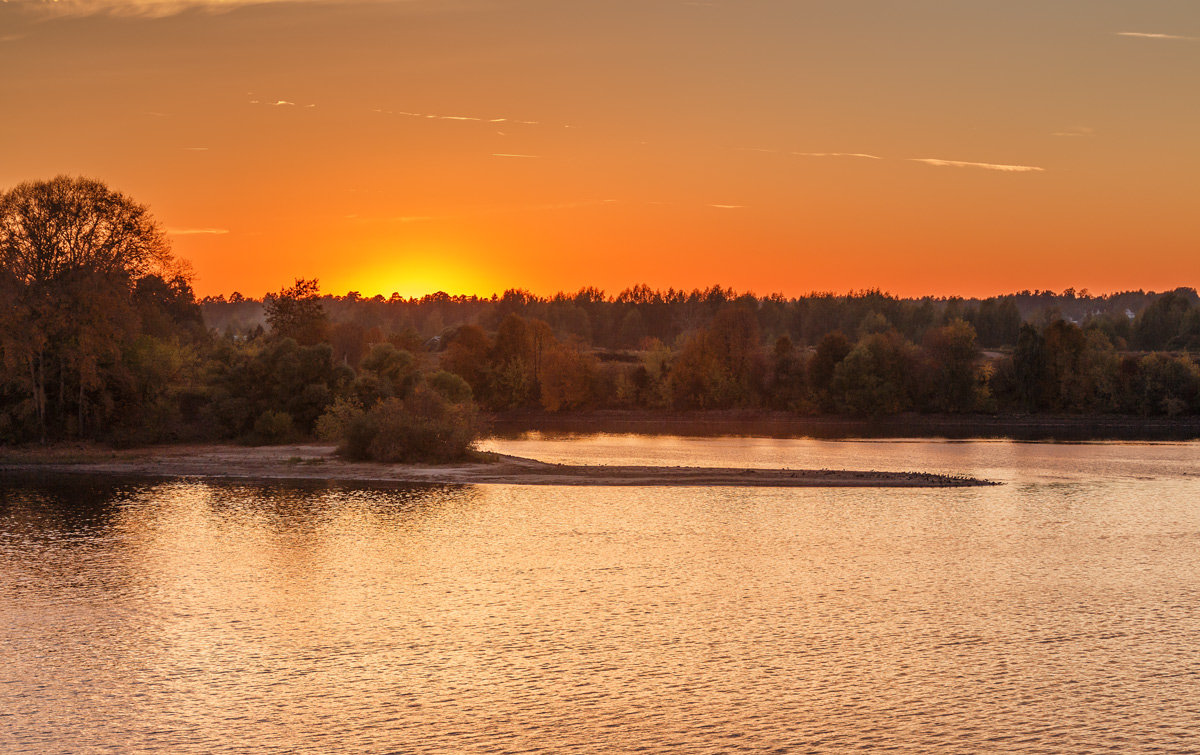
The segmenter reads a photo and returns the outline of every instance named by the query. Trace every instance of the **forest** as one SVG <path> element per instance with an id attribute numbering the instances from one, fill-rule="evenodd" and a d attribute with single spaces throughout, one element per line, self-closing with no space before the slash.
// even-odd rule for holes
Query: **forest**
<path id="1" fill-rule="evenodd" d="M 436 293 L 418 299 L 323 295 L 316 280 L 297 278 L 259 300 L 233 294 L 197 300 L 183 267 L 173 258 L 166 237 L 144 206 L 94 180 L 64 177 L 22 184 L 0 196 L 0 441 L 7 444 L 86 439 L 121 445 L 224 440 L 269 444 L 317 437 L 336 442 L 352 458 L 450 460 L 466 454 L 491 413 L 531 410 L 556 413 L 604 409 L 695 411 L 732 409 L 811 416 L 877 417 L 905 413 L 1173 416 L 1200 414 L 1200 301 L 1192 288 L 1096 296 L 1083 292 L 1026 291 L 987 299 L 899 298 L 877 291 L 760 297 L 723 288 L 660 291 L 637 285 L 612 296 L 592 288 L 542 298 L 518 289 L 487 298 Z"/>

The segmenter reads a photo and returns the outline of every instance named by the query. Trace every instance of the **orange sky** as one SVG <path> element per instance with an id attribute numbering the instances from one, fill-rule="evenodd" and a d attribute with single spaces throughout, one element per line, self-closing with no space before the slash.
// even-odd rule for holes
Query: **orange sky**
<path id="1" fill-rule="evenodd" d="M 593 285 L 614 293 L 636 283 L 687 288 L 719 284 L 766 294 L 879 287 L 901 295 L 987 295 L 1027 288 L 1159 289 L 1200 285 L 1200 10 L 1194 0 L 957 1 L 935 0 L 380 0 L 356 3 L 139 0 L 13 0 L 0 5 L 0 187 L 62 173 L 94 176 L 150 205 L 195 271 L 197 293 L 263 294 L 301 277 L 319 277 L 324 291 L 418 295 L 432 291 L 490 294 L 514 286 L 547 293 Z"/>

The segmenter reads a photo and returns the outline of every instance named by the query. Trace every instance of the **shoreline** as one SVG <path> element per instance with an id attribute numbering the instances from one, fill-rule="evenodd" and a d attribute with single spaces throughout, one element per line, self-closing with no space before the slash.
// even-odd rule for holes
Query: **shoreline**
<path id="1" fill-rule="evenodd" d="M 669 411 L 665 410 L 602 410 L 556 414 L 542 411 L 519 410 L 490 415 L 492 433 L 497 437 L 512 438 L 530 432 L 577 434 L 611 433 L 616 434 L 674 435 L 702 437 L 733 436 L 834 439 L 941 438 L 954 440 L 983 439 L 1008 439 L 1020 441 L 1183 441 L 1200 439 L 1200 416 L 1144 417 L 1129 415 L 953 414 L 904 414 L 875 418 L 832 416 L 804 416 L 776 411 L 720 410 Z"/>
<path id="2" fill-rule="evenodd" d="M 0 475 L 29 477 L 57 474 L 155 478 L 190 478 L 210 480 L 305 481 L 400 484 L 493 484 L 508 485 L 716 487 L 898 487 L 917 488 L 990 486 L 998 483 L 972 478 L 919 472 L 582 465 L 555 464 L 519 457 L 488 453 L 494 460 L 442 465 L 420 465 L 346 461 L 335 456 L 333 446 L 310 444 L 279 446 L 191 445 L 119 450 L 79 444 L 71 446 L 0 450 Z"/>

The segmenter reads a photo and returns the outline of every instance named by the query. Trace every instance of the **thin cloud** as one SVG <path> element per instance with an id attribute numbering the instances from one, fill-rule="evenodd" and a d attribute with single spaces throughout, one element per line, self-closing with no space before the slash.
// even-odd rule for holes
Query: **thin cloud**
<path id="1" fill-rule="evenodd" d="M 541 125 L 539 121 L 525 120 L 503 117 L 488 117 L 411 112 L 407 111 L 395 111 L 376 108 L 372 110 L 380 114 L 430 120 L 488 123 L 494 124 L 503 123 L 509 123 L 523 125 Z"/>
<path id="2" fill-rule="evenodd" d="M 131 17 L 164 18 L 195 9 L 200 9 L 212 12 L 231 11 L 243 6 L 283 3 L 312 2 L 316 0 L 0 0 L 0 2 L 23 6 L 31 11 L 51 17 L 75 17 L 97 15 L 107 15 Z M 388 2 L 410 6 L 414 8 L 437 9 L 437 5 L 419 0 L 372 0 L 376 2 Z"/>
<path id="3" fill-rule="evenodd" d="M 210 149 L 207 147 L 184 147 L 183 149 L 186 151 L 194 151 L 198 152 L 203 151 L 207 151 Z"/>
<path id="4" fill-rule="evenodd" d="M 922 163 L 938 167 L 973 168 L 1004 172 L 1013 172 L 1017 173 L 1030 172 L 1044 172 L 1045 168 L 1032 166 L 999 164 L 939 159 L 935 158 L 910 158 L 910 161 Z"/>
<path id="5" fill-rule="evenodd" d="M 1197 40 L 1197 37 L 1158 33 L 1134 32 L 1116 32 L 1117 36 L 1147 39 L 1166 40 L 1188 40 L 1192 41 Z"/>
<path id="6" fill-rule="evenodd" d="M 1080 126 L 1081 127 L 1071 127 L 1061 131 L 1053 132 L 1052 135 L 1056 137 L 1073 137 L 1092 136 L 1095 132 L 1093 128 Z"/>
<path id="7" fill-rule="evenodd" d="M 508 153 L 492 153 L 492 157 L 509 158 L 534 159 L 541 157 L 536 155 Z"/>
<path id="8" fill-rule="evenodd" d="M 291 107 L 316 108 L 316 104 L 309 104 L 299 105 L 295 102 L 282 99 L 279 99 L 275 101 L 264 101 L 257 99 L 249 100 L 249 104 L 256 105 L 264 105 L 272 107 Z"/>
<path id="9" fill-rule="evenodd" d="M 875 155 L 864 153 L 825 152 L 790 152 L 789 154 L 796 156 L 809 157 L 844 157 L 859 158 L 875 160 L 880 160 L 885 159 Z"/>
<path id="10" fill-rule="evenodd" d="M 223 235 L 231 233 L 228 229 L 218 228 L 169 228 L 166 232 L 170 235 L 184 236 L 189 235 Z"/>
<path id="11" fill-rule="evenodd" d="M 793 156 L 821 158 L 824 157 L 845 157 L 878 160 L 882 160 L 886 158 L 867 153 L 827 152 L 814 152 L 784 151 L 772 149 L 759 148 L 739 147 L 738 151 L 746 151 L 770 154 L 777 154 Z"/>
<path id="12" fill-rule="evenodd" d="M 722 209 L 741 209 L 745 207 L 745 205 L 721 204 L 709 204 L 708 206 L 713 208 Z"/>

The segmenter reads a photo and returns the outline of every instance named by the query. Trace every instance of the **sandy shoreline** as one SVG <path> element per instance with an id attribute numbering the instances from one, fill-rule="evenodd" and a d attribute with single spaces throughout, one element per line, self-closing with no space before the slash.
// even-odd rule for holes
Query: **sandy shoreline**
<path id="1" fill-rule="evenodd" d="M 739 436 L 790 438 L 946 438 L 959 439 L 1004 438 L 1029 441 L 1055 440 L 1064 441 L 1113 440 L 1144 441 L 1185 441 L 1200 438 L 1200 416 L 1152 417 L 1095 414 L 1073 415 L 1019 414 L 907 414 L 870 418 L 843 416 L 802 416 L 787 412 L 748 410 L 603 410 L 554 413 L 530 410 L 517 410 L 491 415 L 492 432 L 504 437 L 518 437 L 529 431 L 574 434 L 610 433 L 621 434 L 679 435 L 700 437 Z"/>
<path id="2" fill-rule="evenodd" d="M 994 484 L 972 478 L 911 472 L 626 466 L 582 466 L 553 464 L 515 456 L 493 455 L 495 461 L 433 466 L 346 461 L 335 456 L 333 446 L 307 445 L 252 447 L 229 445 L 176 446 L 123 450 L 78 446 L 43 449 L 6 449 L 0 452 L 0 474 L 89 474 L 142 477 L 282 481 L 325 481 L 377 483 L 627 486 L 844 487 L 961 487 Z"/>

